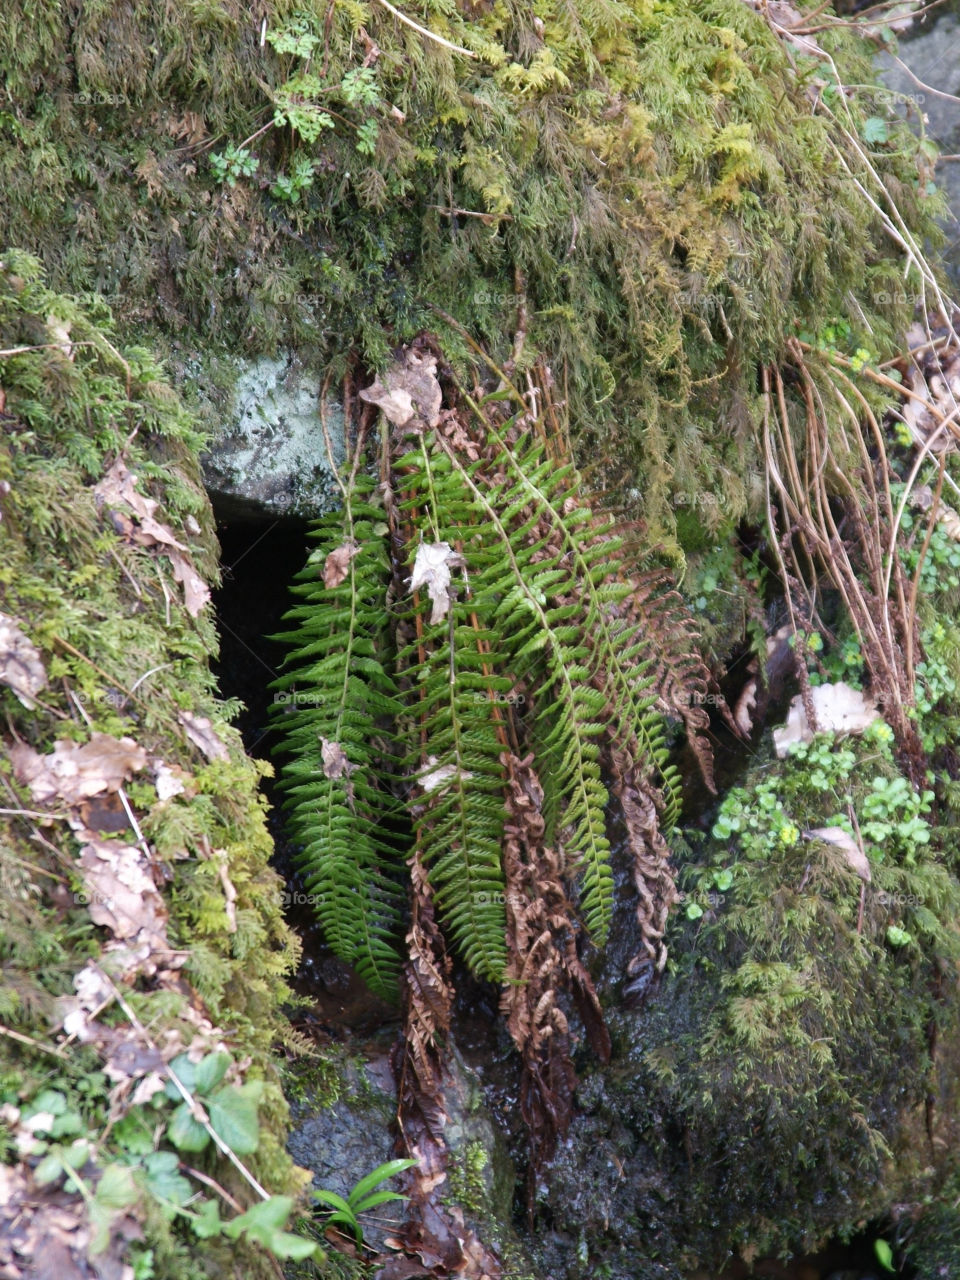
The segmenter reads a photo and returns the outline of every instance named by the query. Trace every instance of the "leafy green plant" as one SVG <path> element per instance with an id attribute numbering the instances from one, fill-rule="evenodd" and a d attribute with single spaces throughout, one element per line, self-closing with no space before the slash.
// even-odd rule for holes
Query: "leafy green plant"
<path id="1" fill-rule="evenodd" d="M 518 1046 L 557 1060 L 530 1081 L 527 1115 L 553 1072 L 572 1072 L 566 1031 L 542 1039 L 534 1028 L 562 984 L 575 984 L 596 1014 L 595 1045 L 609 1053 L 596 993 L 574 950 L 558 939 L 584 935 L 602 947 L 609 929 L 614 893 L 606 815 L 612 789 L 621 798 L 639 884 L 638 931 L 646 953 L 659 963 L 672 882 L 665 835 L 676 819 L 680 779 L 668 760 L 658 696 L 687 732 L 708 771 L 706 672 L 695 650 L 691 620 L 660 570 L 630 574 L 619 529 L 585 504 L 579 474 L 510 386 L 479 402 L 463 387 L 459 408 L 437 416 L 433 426 L 403 413 L 404 393 L 442 401 L 427 355 L 410 351 L 361 396 L 399 420 L 370 457 L 358 451 L 342 480 L 343 508 L 320 521 L 310 535 L 319 543 L 293 588 L 302 602 L 287 615 L 289 655 L 276 689 L 300 691 L 292 706 L 275 704 L 284 755 L 282 787 L 307 886 L 331 944 L 380 993 L 395 1000 L 402 957 L 414 1072 L 422 1070 L 422 1042 L 437 1043 L 450 996 L 448 961 L 424 955 L 445 938 L 473 973 L 522 999 L 532 964 L 543 987 L 527 1017 L 508 1020 Z M 533 925 L 543 897 L 552 904 L 549 917 Z M 554 1124 L 545 1105 L 542 1133 Z M 529 948 L 551 943 L 531 961 Z"/>
<path id="2" fill-rule="evenodd" d="M 145 1104 L 131 1107 L 110 1130 L 109 1155 L 104 1150 L 104 1137 L 85 1115 L 81 1085 L 92 1083 L 86 1077 L 68 1091 L 47 1087 L 17 1109 L 22 1134 L 29 1134 L 30 1155 L 39 1159 L 32 1174 L 39 1185 L 52 1187 L 60 1183 L 83 1198 L 94 1230 L 89 1249 L 94 1257 L 106 1249 L 115 1220 L 147 1198 L 167 1219 L 180 1219 L 199 1239 L 244 1237 L 265 1247 L 279 1259 L 302 1259 L 316 1254 L 316 1243 L 283 1231 L 294 1204 L 291 1196 L 268 1196 L 247 1211 L 222 1220 L 217 1199 L 198 1195 L 196 1186 L 185 1173 L 179 1152 L 189 1157 L 207 1149 L 216 1138 L 235 1157 L 255 1153 L 260 1137 L 256 1106 L 264 1085 L 256 1080 L 238 1086 L 221 1083 L 233 1064 L 229 1053 L 213 1052 L 195 1062 L 185 1053 L 170 1062 L 170 1070 L 194 1100 L 188 1103 L 172 1079 Z M 17 1094 L 13 1090 L 3 1095 L 7 1108 L 13 1107 Z"/>
<path id="3" fill-rule="evenodd" d="M 388 993 L 400 959 L 393 941 L 399 927 L 402 811 L 406 807 L 445 921 L 470 968 L 497 982 L 505 966 L 503 755 L 507 741 L 526 737 L 540 760 L 548 840 L 563 829 L 568 860 L 578 870 L 581 917 L 598 944 L 604 942 L 613 902 L 600 763 L 603 733 L 627 743 L 639 769 L 659 775 L 666 821 L 675 810 L 678 776 L 666 765 L 662 721 L 652 711 L 653 633 L 667 634 L 669 614 L 641 601 L 620 559 L 621 538 L 581 502 L 575 471 L 549 461 L 539 440 L 518 440 L 515 416 L 496 429 L 485 424 L 477 446 L 485 457 L 462 460 L 439 432 L 412 434 L 393 463 L 408 563 L 415 562 L 426 539 L 454 564 L 463 560 L 468 572 L 461 590 L 450 585 L 449 616 L 440 615 L 425 593 L 403 608 L 398 638 L 383 603 L 390 581 L 389 518 L 370 501 L 375 482 L 358 472 L 346 489 L 344 513 L 327 517 L 312 535 L 322 541 L 295 588 L 306 600 L 287 617 L 298 627 L 286 633 L 292 670 L 275 687 L 310 689 L 310 703 L 282 716 L 288 810 L 304 847 L 303 864 L 331 943 L 380 991 Z M 503 697 L 518 685 L 529 690 L 530 711 L 520 719 Z M 317 572 L 336 555 L 345 556 L 343 578 Z M 614 602 L 621 602 L 621 620 L 611 622 Z M 396 586 L 398 597 L 409 596 L 406 580 Z M 693 661 L 688 676 L 703 679 Z"/>
<path id="4" fill-rule="evenodd" d="M 212 153 L 210 159 L 211 168 L 217 180 L 232 188 L 236 186 L 239 178 L 252 176 L 259 168 L 259 160 L 246 148 L 237 146 L 232 143 L 222 152 Z"/>
<path id="5" fill-rule="evenodd" d="M 275 198 L 291 205 L 299 202 L 301 193 L 312 186 L 317 169 L 317 162 L 299 153 L 293 159 L 289 174 L 279 174 L 270 189 Z"/>
<path id="6" fill-rule="evenodd" d="M 325 1219 L 325 1225 L 340 1227 L 351 1233 L 359 1244 L 363 1240 L 363 1229 L 360 1219 L 363 1214 L 383 1204 L 408 1199 L 403 1194 L 390 1190 L 377 1190 L 383 1183 L 415 1166 L 417 1162 L 411 1159 L 401 1158 L 383 1163 L 360 1180 L 345 1198 L 330 1190 L 314 1189 L 311 1194 L 316 1203 L 328 1206 L 333 1210 Z"/>

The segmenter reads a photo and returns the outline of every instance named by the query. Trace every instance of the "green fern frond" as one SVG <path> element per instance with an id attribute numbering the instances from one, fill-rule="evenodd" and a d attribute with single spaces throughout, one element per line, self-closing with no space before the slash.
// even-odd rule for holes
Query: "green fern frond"
<path id="1" fill-rule="evenodd" d="M 598 739 L 603 730 L 604 697 L 589 686 L 589 647 L 582 628 L 567 621 L 573 612 L 569 598 L 578 585 L 568 566 L 561 566 L 562 552 L 551 554 L 540 540 L 525 548 L 505 526 L 498 510 L 514 511 L 520 496 L 515 489 L 505 494 L 481 488 L 474 476 L 480 464 L 459 468 L 451 446 L 438 441 L 447 459 L 460 473 L 477 509 L 477 523 L 488 530 L 507 572 L 499 571 L 498 586 L 508 585 L 493 613 L 495 624 L 519 677 L 538 687 L 536 721 L 547 766 L 542 769 L 549 839 L 562 824 L 567 855 L 582 867 L 582 908 L 586 924 L 599 946 L 605 940 L 613 904 L 613 879 L 609 864 L 610 847 L 605 832 L 605 812 L 608 796 L 600 776 Z M 529 459 L 530 468 L 545 467 L 540 459 Z M 550 595 L 559 602 L 551 609 L 547 603 Z M 534 553 L 544 557 L 534 563 Z"/>
<path id="2" fill-rule="evenodd" d="M 277 637 L 295 645 L 284 663 L 289 670 L 274 682 L 276 715 L 282 736 L 281 749 L 289 758 L 281 778 L 292 835 L 303 847 L 298 860 L 325 934 L 336 953 L 355 968 L 374 991 L 394 1000 L 400 959 L 395 943 L 403 919 L 402 863 L 392 834 L 400 826 L 401 808 L 390 790 L 379 781 L 397 770 L 390 741 L 390 722 L 402 710 L 389 669 L 390 638 L 383 601 L 391 571 L 382 511 L 364 500 L 372 482 L 360 476 L 347 491 L 343 511 L 322 519 L 309 536 L 320 541 L 293 589 L 305 601 L 285 616 L 296 628 Z M 343 546 L 354 550 L 340 584 L 325 586 L 323 573 L 328 556 Z"/>
<path id="3" fill-rule="evenodd" d="M 496 720 L 496 696 L 512 686 L 510 675 L 503 671 L 498 631 L 493 627 L 490 604 L 501 570 L 501 557 L 492 542 L 489 526 L 459 475 L 442 453 L 434 457 L 427 441 L 397 463 L 402 485 L 418 495 L 401 504 L 410 526 L 408 556 L 412 563 L 421 539 L 462 547 L 467 564 L 467 583 L 454 596 L 447 619 L 431 626 L 429 603 L 422 592 L 406 616 L 414 637 L 397 656 L 406 689 L 411 748 L 403 761 L 410 778 L 408 802 L 440 915 L 470 968 L 480 976 L 500 982 L 506 964 L 504 894 L 501 848 L 503 839 L 505 771 L 500 759 L 506 744 Z"/>

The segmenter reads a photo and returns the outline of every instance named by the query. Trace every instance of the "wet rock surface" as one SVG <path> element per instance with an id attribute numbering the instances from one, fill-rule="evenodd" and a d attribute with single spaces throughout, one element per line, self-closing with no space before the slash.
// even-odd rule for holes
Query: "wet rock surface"
<path id="1" fill-rule="evenodd" d="M 936 184 L 946 192 L 953 216 L 945 224 L 947 240 L 943 255 L 956 287 L 960 280 L 960 171 L 960 162 L 944 158 L 960 154 L 960 87 L 960 10 L 953 4 L 932 11 L 916 21 L 902 35 L 896 56 L 884 53 L 876 59 L 882 80 L 895 95 L 898 106 L 916 125 L 918 111 L 925 117 L 924 128 L 927 136 L 935 142 L 943 157 L 936 166 Z"/>

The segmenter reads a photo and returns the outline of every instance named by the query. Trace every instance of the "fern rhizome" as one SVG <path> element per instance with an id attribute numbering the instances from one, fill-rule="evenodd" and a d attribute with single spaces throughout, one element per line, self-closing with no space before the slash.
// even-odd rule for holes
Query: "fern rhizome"
<path id="1" fill-rule="evenodd" d="M 609 1047 L 596 995 L 577 948 L 584 936 L 603 946 L 615 896 L 606 823 L 611 786 L 623 810 L 638 891 L 638 952 L 633 965 L 663 968 L 665 915 L 676 896 L 663 832 L 676 821 L 679 781 L 664 744 L 664 712 L 681 720 L 708 775 L 706 680 L 689 620 L 660 570 L 631 575 L 615 521 L 590 509 L 550 404 L 538 417 L 507 377 L 491 395 L 451 385 L 444 408 L 434 347 L 425 339 L 402 352 L 390 370 L 364 391 L 358 439 L 342 481 L 342 508 L 319 521 L 310 535 L 318 544 L 293 587 L 302 602 L 287 615 L 289 652 L 280 701 L 286 803 L 308 889 L 332 947 L 380 994 L 396 999 L 403 956 L 408 1045 L 434 1054 L 449 1017 L 451 990 L 445 940 L 477 977 L 502 985 L 502 1010 L 524 1062 L 523 1109 L 535 1137 L 534 1155 L 545 1156 L 569 1112 L 570 1042 L 560 992 L 571 995 L 596 1050 L 604 1057 Z M 381 448 L 367 448 L 376 405 L 381 411 Z"/>

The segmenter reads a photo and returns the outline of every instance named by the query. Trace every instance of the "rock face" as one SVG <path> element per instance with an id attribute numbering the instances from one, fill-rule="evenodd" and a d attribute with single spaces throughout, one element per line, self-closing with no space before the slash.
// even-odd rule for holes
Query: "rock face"
<path id="1" fill-rule="evenodd" d="M 389 1037 L 364 1044 L 362 1055 L 349 1044 L 324 1047 L 320 1069 L 295 1069 L 288 1091 L 293 1125 L 287 1149 L 297 1164 L 312 1171 L 315 1186 L 333 1191 L 346 1198 L 359 1180 L 395 1155 L 396 1090 L 389 1060 Z M 511 1226 L 511 1208 L 516 1182 L 516 1170 L 485 1100 L 481 1081 L 449 1042 L 444 1097 L 447 1119 L 445 1134 L 450 1153 L 444 1203 L 460 1206 L 468 1222 L 504 1259 L 508 1273 L 522 1280 L 533 1276 L 529 1258 Z M 403 1208 L 394 1202 L 362 1220 L 366 1244 L 382 1250 L 391 1222 L 401 1223 Z M 398 1190 L 399 1179 L 386 1185 Z"/>
<path id="2" fill-rule="evenodd" d="M 876 59 L 882 81 L 897 95 L 900 105 L 916 120 L 916 110 L 925 116 L 925 132 L 936 144 L 944 156 L 960 154 L 960 103 L 956 99 L 960 92 L 960 13 L 948 10 L 934 13 L 903 35 L 898 52 L 899 62 L 886 53 Z M 946 192 L 954 218 L 946 226 L 947 242 L 943 255 L 955 282 L 960 282 L 960 226 L 955 219 L 960 216 L 960 165 L 946 160 L 936 166 L 936 183 Z M 940 97 L 935 91 L 955 98 Z"/>
<path id="3" fill-rule="evenodd" d="M 224 407 L 217 407 L 216 420 L 221 424 L 203 461 L 205 483 L 219 515 L 233 520 L 273 518 L 289 516 L 312 517 L 331 509 L 339 494 L 330 463 L 330 451 L 337 465 L 343 461 L 343 413 L 341 405 L 328 399 L 321 416 L 322 374 L 289 352 L 237 362 L 233 388 L 223 393 Z M 330 440 L 329 452 L 324 435 L 324 417 Z"/>

